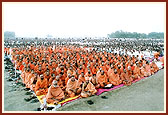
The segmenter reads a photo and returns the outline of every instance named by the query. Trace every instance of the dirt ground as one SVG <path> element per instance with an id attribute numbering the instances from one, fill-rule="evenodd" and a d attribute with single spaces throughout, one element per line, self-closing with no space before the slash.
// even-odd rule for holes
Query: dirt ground
<path id="1" fill-rule="evenodd" d="M 163 111 L 164 109 L 164 71 L 163 69 L 161 70 L 151 77 L 142 80 L 130 86 L 125 86 L 121 88 L 111 91 L 102 93 L 102 94 L 98 96 L 94 96 L 77 100 L 65 105 L 57 110 L 60 111 Z M 27 102 L 23 99 L 29 95 L 25 95 L 26 91 L 20 89 L 24 88 L 21 86 L 17 86 L 13 87 L 12 85 L 13 81 L 8 82 L 5 77 L 9 76 L 7 72 L 5 72 L 4 75 L 4 110 L 7 111 L 36 111 L 37 108 L 41 106 L 39 102 L 35 103 Z M 86 102 L 91 99 L 94 103 L 95 104 L 90 105 Z M 100 98 L 102 97 L 100 96 L 105 96 L 108 98 L 106 99 Z"/>
<path id="2" fill-rule="evenodd" d="M 21 89 L 25 88 L 22 86 L 17 86 L 17 85 L 15 86 L 11 85 L 15 82 L 11 81 L 7 81 L 6 77 L 9 76 L 7 72 L 4 72 L 4 111 L 35 111 L 39 106 L 40 108 L 40 104 L 39 102 L 35 103 L 31 103 L 31 101 L 27 102 L 23 99 L 30 96 L 29 95 L 25 95 L 26 91 Z"/>

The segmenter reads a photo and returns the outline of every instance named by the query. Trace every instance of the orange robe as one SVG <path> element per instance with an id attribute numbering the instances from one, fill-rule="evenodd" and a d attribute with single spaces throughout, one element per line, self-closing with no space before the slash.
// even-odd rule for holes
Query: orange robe
<path id="1" fill-rule="evenodd" d="M 50 78 L 48 84 L 50 87 L 52 84 L 53 80 L 57 79 L 54 77 L 55 78 L 51 77 Z"/>
<path id="2" fill-rule="evenodd" d="M 57 75 L 60 74 L 61 70 L 58 66 L 56 69 Z"/>
<path id="3" fill-rule="evenodd" d="M 146 70 L 143 66 L 141 69 L 141 73 L 143 77 L 147 77 L 148 75 Z"/>
<path id="4" fill-rule="evenodd" d="M 69 79 L 69 77 L 66 77 L 65 80 L 65 84 L 66 86 Z"/>
<path id="5" fill-rule="evenodd" d="M 70 76 L 74 75 L 76 79 L 77 77 L 76 73 L 73 69 L 73 71 L 69 70 L 67 71 L 67 75 L 70 74 L 72 75 Z"/>
<path id="6" fill-rule="evenodd" d="M 147 64 L 145 69 L 146 69 L 148 76 L 152 75 L 151 74 L 151 68 L 149 64 Z"/>
<path id="7" fill-rule="evenodd" d="M 121 73 L 121 79 L 123 82 L 123 84 L 128 86 L 132 84 L 130 76 L 129 77 L 128 73 L 123 73 L 125 72 Z"/>
<path id="8" fill-rule="evenodd" d="M 41 71 L 37 70 L 36 73 L 37 71 L 38 75 L 40 75 L 44 73 L 44 71 L 42 69 Z"/>
<path id="9" fill-rule="evenodd" d="M 163 64 L 164 67 L 164 56 L 160 58 L 160 60 Z"/>
<path id="10" fill-rule="evenodd" d="M 83 71 L 84 73 L 84 70 L 83 69 L 79 69 L 78 67 L 77 72 L 79 76 Z"/>
<path id="11" fill-rule="evenodd" d="M 32 74 L 29 72 L 25 72 L 25 81 L 24 82 L 26 85 L 26 87 L 29 81 L 29 77 L 28 79 L 29 74 Z"/>
<path id="12" fill-rule="evenodd" d="M 63 91 L 60 87 L 56 87 L 50 86 L 48 90 L 48 92 L 46 96 L 47 102 L 47 103 L 51 103 L 49 104 L 53 103 L 52 104 L 57 103 L 63 99 L 65 98 L 64 92 Z"/>
<path id="13" fill-rule="evenodd" d="M 155 63 L 151 63 L 152 68 L 153 66 L 154 72 L 156 72 L 160 69 L 158 67 Z"/>
<path id="14" fill-rule="evenodd" d="M 64 83 L 65 81 L 65 79 L 67 75 L 66 74 L 65 72 L 63 75 L 62 74 L 60 78 Z"/>
<path id="15" fill-rule="evenodd" d="M 109 79 L 110 74 L 114 73 L 114 69 L 109 68 L 107 72 L 107 75 Z"/>
<path id="16" fill-rule="evenodd" d="M 63 85 L 63 83 L 61 79 L 57 80 L 56 80 L 58 85 L 60 85 L 58 86 L 64 90 L 65 88 Z"/>
<path id="17" fill-rule="evenodd" d="M 30 88 L 31 84 L 31 78 L 35 76 L 35 75 L 31 73 L 28 75 L 26 87 L 29 88 Z"/>
<path id="18" fill-rule="evenodd" d="M 111 73 L 109 77 L 109 83 L 114 85 L 118 85 L 122 83 L 122 81 L 119 76 L 117 72 L 117 74 L 114 73 Z"/>
<path id="19" fill-rule="evenodd" d="M 91 74 L 96 74 L 97 72 L 97 70 L 94 66 L 91 71 L 93 73 Z"/>
<path id="20" fill-rule="evenodd" d="M 86 77 L 92 77 L 92 73 L 90 71 L 90 75 L 88 72 L 83 76 Z"/>
<path id="21" fill-rule="evenodd" d="M 37 78 L 35 81 L 35 76 L 33 76 L 30 81 L 30 89 L 33 91 L 35 91 L 35 85 L 36 87 Z"/>
<path id="22" fill-rule="evenodd" d="M 140 72 L 140 68 L 137 66 L 136 65 L 133 71 L 133 72 L 135 79 L 142 77 L 141 76 Z"/>
<path id="23" fill-rule="evenodd" d="M 40 77 L 37 81 L 35 88 L 35 92 L 37 96 L 42 95 L 48 94 L 47 93 L 47 89 L 48 87 L 47 80 L 45 77 L 42 81 Z"/>
<path id="24" fill-rule="evenodd" d="M 27 72 L 23 71 L 21 74 L 22 81 L 25 85 L 25 73 Z"/>
<path id="25" fill-rule="evenodd" d="M 56 69 L 55 71 L 53 71 L 55 70 L 51 70 L 51 74 L 55 74 L 56 77 L 57 75 Z"/>
<path id="26" fill-rule="evenodd" d="M 80 93 L 81 91 L 81 89 L 78 85 L 78 83 L 76 79 L 73 83 L 70 78 L 67 83 L 66 90 L 66 91 L 70 97 L 74 97 L 76 94 L 76 93 Z M 75 91 L 76 89 L 76 92 Z"/>
<path id="27" fill-rule="evenodd" d="M 44 79 L 45 77 L 49 82 L 50 77 L 51 79 L 51 74 L 47 75 L 46 73 L 42 74 L 44 75 Z"/>
<path id="28" fill-rule="evenodd" d="M 107 84 L 107 77 L 105 73 L 104 75 L 98 74 L 98 76 L 96 76 L 97 80 L 97 83 L 100 84 L 101 88 L 102 87 L 106 86 L 104 85 Z"/>
<path id="29" fill-rule="evenodd" d="M 24 67 L 22 64 L 19 68 L 19 69 L 21 72 Z"/>
<path id="30" fill-rule="evenodd" d="M 86 84 L 83 84 L 82 89 L 81 96 L 84 97 L 88 97 L 95 94 L 97 91 L 95 88 L 95 87 L 89 80 L 89 82 L 86 87 L 84 85 Z M 88 93 L 89 91 L 89 95 Z M 84 89 L 84 87 L 85 87 L 85 88 Z"/>
<path id="31" fill-rule="evenodd" d="M 78 79 L 78 83 L 79 87 L 81 84 L 85 82 L 85 77 L 83 75 L 83 78 L 80 74 Z"/>

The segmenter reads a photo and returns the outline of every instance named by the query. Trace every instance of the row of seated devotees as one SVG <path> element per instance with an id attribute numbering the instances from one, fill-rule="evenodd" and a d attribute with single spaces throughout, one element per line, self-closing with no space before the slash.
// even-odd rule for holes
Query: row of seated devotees
<path id="1" fill-rule="evenodd" d="M 25 87 L 29 88 L 35 92 L 37 96 L 44 95 L 46 95 L 47 102 L 50 103 L 57 103 L 62 100 L 69 97 L 73 97 L 77 95 L 81 95 L 81 97 L 86 97 L 91 96 L 96 94 L 98 88 L 104 88 L 107 84 L 111 84 L 114 86 L 118 85 L 122 83 L 126 85 L 131 85 L 132 83 L 135 79 L 139 79 L 143 77 L 147 77 L 153 74 L 159 70 L 157 66 L 154 61 L 150 63 L 142 58 L 142 61 L 137 61 L 136 63 L 132 63 L 130 66 L 122 65 L 124 66 L 117 65 L 114 63 L 110 64 L 109 68 L 102 68 L 107 66 L 103 65 L 96 70 L 96 64 L 95 66 L 91 68 L 88 66 L 87 70 L 83 69 L 81 65 L 76 72 L 72 66 L 70 66 L 70 68 L 66 70 L 63 65 L 57 66 L 60 67 L 60 71 L 56 71 L 58 68 L 49 69 L 47 65 L 45 69 L 46 70 L 42 70 L 40 65 L 38 70 L 30 69 L 30 67 L 24 67 L 21 76 L 23 83 L 27 86 Z M 94 73 L 93 71 L 95 68 L 96 72 Z"/>
<path id="2" fill-rule="evenodd" d="M 157 66 L 154 61 L 150 63 L 142 57 L 135 56 L 121 55 L 112 53 L 91 51 L 92 52 L 85 51 L 82 49 L 74 50 L 76 49 L 70 50 L 54 50 L 50 49 L 49 52 L 43 51 L 42 49 L 38 50 L 31 49 L 27 50 L 17 48 L 12 50 L 12 59 L 16 64 L 16 69 L 22 71 L 21 76 L 22 81 L 26 86 L 26 88 L 29 88 L 36 93 L 36 96 L 45 95 L 48 103 L 57 103 L 62 100 L 66 98 L 73 97 L 77 95 L 81 95 L 81 97 L 88 97 L 96 94 L 98 88 L 104 88 L 108 84 L 112 84 L 114 87 L 120 84 L 131 85 L 133 80 L 140 79 L 143 77 L 147 77 L 153 74 L 159 70 Z"/>

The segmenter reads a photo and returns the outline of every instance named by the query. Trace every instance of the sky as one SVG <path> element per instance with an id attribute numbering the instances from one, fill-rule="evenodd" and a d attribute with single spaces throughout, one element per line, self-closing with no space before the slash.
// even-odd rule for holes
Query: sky
<path id="1" fill-rule="evenodd" d="M 152 32 L 164 32 L 165 26 L 165 3 L 107 3 L 12 3 L 3 3 L 3 31 L 14 31 L 17 37 L 46 37 L 47 33 L 55 37 L 105 37 L 109 34 L 118 30 L 121 30 L 129 32 L 136 32 L 149 34 L 147 33 Z"/>

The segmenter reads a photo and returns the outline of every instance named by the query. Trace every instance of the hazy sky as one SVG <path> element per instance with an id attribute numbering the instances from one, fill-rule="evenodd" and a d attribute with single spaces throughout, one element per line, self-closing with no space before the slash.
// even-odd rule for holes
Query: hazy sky
<path id="1" fill-rule="evenodd" d="M 147 33 L 155 31 L 156 32 L 164 32 L 165 22 L 165 4 L 161 3 L 147 3 L 143 4 L 135 3 L 90 3 L 92 4 L 86 3 L 65 3 L 67 4 L 59 3 L 34 3 L 29 4 L 25 3 L 13 3 L 15 4 L 7 3 L 3 3 L 3 24 L 4 31 L 15 31 L 16 36 L 29 37 L 36 37 L 34 36 L 42 37 L 46 37 L 47 34 L 51 34 L 55 37 L 69 37 L 100 36 L 106 36 L 108 34 L 117 30 L 121 30 L 125 31 L 134 32 Z"/>

